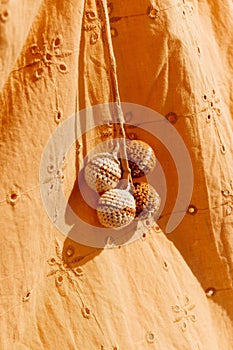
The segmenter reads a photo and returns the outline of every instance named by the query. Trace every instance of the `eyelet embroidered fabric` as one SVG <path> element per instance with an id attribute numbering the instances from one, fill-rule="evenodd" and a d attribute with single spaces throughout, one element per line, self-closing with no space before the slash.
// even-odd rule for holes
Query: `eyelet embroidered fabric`
<path id="1" fill-rule="evenodd" d="M 109 2 L 97 0 L 74 1 L 20 1 L 1 0 L 0 6 L 1 45 L 0 56 L 0 164 L 1 170 L 0 193 L 0 229 L 1 233 L 0 274 L 0 312 L 0 350 L 19 349 L 77 349 L 94 350 L 133 349 L 232 350 L 233 339 L 232 278 L 233 265 L 232 246 L 233 209 L 232 196 L 232 119 L 233 105 L 228 93 L 232 91 L 232 1 L 217 1 L 157 0 L 153 1 L 115 0 Z M 63 192 L 73 210 L 79 211 L 84 221 L 98 225 L 98 217 L 94 210 L 87 205 L 79 194 L 76 184 L 77 175 L 88 152 L 106 137 L 112 138 L 111 128 L 104 134 L 97 125 L 95 116 L 88 111 L 81 120 L 78 111 L 84 108 L 116 100 L 116 87 L 119 87 L 121 100 L 147 106 L 165 116 L 178 116 L 169 121 L 180 134 L 190 152 L 195 179 L 191 204 L 196 211 L 190 214 L 187 207 L 181 207 L 186 216 L 176 230 L 166 237 L 163 232 L 173 207 L 178 185 L 177 172 L 166 149 L 150 135 L 144 135 L 138 124 L 128 134 L 132 140 L 143 140 L 152 147 L 165 174 L 167 187 L 167 199 L 158 221 L 154 226 L 154 218 L 133 221 L 131 235 L 138 231 L 141 238 L 126 246 L 109 235 L 105 249 L 85 246 L 61 234 L 54 225 L 61 215 L 55 193 Z M 84 126 L 90 131 L 74 144 L 64 166 L 63 141 L 51 147 L 45 181 L 48 186 L 47 196 L 55 198 L 52 205 L 54 215 L 51 223 L 42 202 L 38 177 L 43 152 L 52 135 L 72 115 L 76 115 L 75 126 L 80 131 Z M 105 123 L 115 121 L 113 114 L 105 106 L 97 118 Z M 70 227 L 70 234 L 79 228 L 73 226 L 68 215 L 64 218 Z M 134 112 L 128 109 L 125 113 L 134 124 Z M 125 221 L 130 215 L 124 214 Z"/>

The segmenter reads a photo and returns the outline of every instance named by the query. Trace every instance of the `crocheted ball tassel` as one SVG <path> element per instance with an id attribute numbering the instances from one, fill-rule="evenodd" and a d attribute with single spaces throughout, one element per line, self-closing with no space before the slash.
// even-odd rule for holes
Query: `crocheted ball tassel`
<path id="1" fill-rule="evenodd" d="M 107 191 L 116 187 L 121 178 L 121 168 L 119 160 L 110 153 L 99 153 L 92 158 L 89 162 L 85 168 L 84 173 L 85 180 L 89 187 L 94 190 L 100 193 Z"/>
<path id="2" fill-rule="evenodd" d="M 127 154 L 129 165 L 131 170 L 131 174 L 133 178 L 138 178 L 143 176 L 153 170 L 156 164 L 156 158 L 153 149 L 146 143 L 140 140 L 135 140 L 131 141 L 127 140 Z"/>
<path id="3" fill-rule="evenodd" d="M 157 212 L 160 206 L 161 200 L 159 195 L 154 188 L 150 184 L 146 183 L 142 182 L 144 183 L 134 183 L 134 197 L 136 204 L 136 216 L 140 219 L 146 219 L 150 217 Z"/>
<path id="4" fill-rule="evenodd" d="M 135 202 L 134 198 L 127 190 L 119 189 L 113 189 L 106 192 L 100 197 L 97 209 L 98 218 L 101 224 L 106 227 L 111 228 L 118 228 L 126 226 L 130 224 L 133 220 L 135 216 L 136 210 Z"/>

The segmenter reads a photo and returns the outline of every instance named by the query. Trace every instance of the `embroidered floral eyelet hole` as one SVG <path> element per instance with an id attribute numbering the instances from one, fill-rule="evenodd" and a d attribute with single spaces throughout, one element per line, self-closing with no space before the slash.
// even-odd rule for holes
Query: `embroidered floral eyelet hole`
<path id="1" fill-rule="evenodd" d="M 166 261 L 165 262 L 164 260 L 163 265 L 164 270 L 168 271 L 169 267 L 168 269 L 168 265 Z"/>
<path id="2" fill-rule="evenodd" d="M 154 19 L 158 17 L 160 13 L 159 10 L 159 9 L 152 7 L 154 6 L 149 6 L 147 10 L 147 14 L 149 18 Z"/>
<path id="3" fill-rule="evenodd" d="M 83 269 L 81 268 L 83 267 L 77 267 L 73 269 L 74 273 L 78 276 L 82 276 L 84 273 Z"/>
<path id="4" fill-rule="evenodd" d="M 88 320 L 91 316 L 91 310 L 87 307 L 83 307 L 82 310 L 83 317 L 87 318 Z"/>
<path id="5" fill-rule="evenodd" d="M 183 322 L 181 327 L 182 331 L 186 331 L 187 327 L 187 323 L 185 322 Z"/>
<path id="6" fill-rule="evenodd" d="M 213 297 L 216 293 L 216 289 L 212 287 L 208 288 L 207 288 L 205 292 L 206 296 L 209 298 Z"/>
<path id="7" fill-rule="evenodd" d="M 230 195 L 230 191 L 228 190 L 222 190 L 221 192 L 225 197 L 226 195 L 226 197 Z"/>
<path id="8" fill-rule="evenodd" d="M 86 11 L 86 16 L 88 20 L 92 21 L 96 19 L 96 15 L 94 11 L 90 10 L 88 11 Z"/>
<path id="9" fill-rule="evenodd" d="M 215 96 L 216 92 L 214 88 L 212 91 L 212 95 Z"/>
<path id="10" fill-rule="evenodd" d="M 203 95 L 203 100 L 206 101 L 207 101 L 207 95 Z"/>
<path id="11" fill-rule="evenodd" d="M 197 320 L 197 319 L 196 315 L 190 315 L 190 319 L 192 322 L 196 322 Z"/>
<path id="12" fill-rule="evenodd" d="M 61 63 L 59 63 L 58 68 L 58 70 L 62 73 L 67 73 L 68 71 L 67 65 L 63 62 Z"/>
<path id="13" fill-rule="evenodd" d="M 66 251 L 66 255 L 69 257 L 73 256 L 74 252 L 74 248 L 71 246 L 69 246 Z"/>
<path id="14" fill-rule="evenodd" d="M 48 51 L 45 56 L 45 58 L 47 61 L 51 61 L 52 57 L 53 57 L 52 54 L 51 55 Z"/>
<path id="15" fill-rule="evenodd" d="M 116 30 L 117 29 L 112 27 L 110 28 L 111 36 L 114 37 L 118 36 L 118 31 Z"/>
<path id="16" fill-rule="evenodd" d="M 20 194 L 16 192 L 13 192 L 9 194 L 8 199 L 9 204 L 12 204 L 10 205 L 15 206 L 17 203 L 20 197 Z"/>
<path id="17" fill-rule="evenodd" d="M 201 50 L 199 46 L 198 45 L 197 50 L 198 55 L 202 54 L 201 53 Z"/>
<path id="18" fill-rule="evenodd" d="M 144 241 L 145 239 L 146 241 L 147 235 L 146 233 L 142 233 L 141 235 L 141 239 Z"/>
<path id="19" fill-rule="evenodd" d="M 4 10 L 0 15 L 1 20 L 4 22 L 6 22 L 8 19 L 10 15 L 10 14 L 9 10 Z"/>
<path id="20" fill-rule="evenodd" d="M 187 210 L 187 213 L 191 215 L 195 215 L 196 214 L 198 210 L 197 209 L 194 205 L 190 205 Z"/>
<path id="21" fill-rule="evenodd" d="M 47 171 L 50 173 L 53 173 L 55 169 L 54 165 L 52 164 L 51 164 L 47 167 Z"/>
<path id="22" fill-rule="evenodd" d="M 231 214 L 233 210 L 233 208 L 231 206 L 227 206 L 226 209 L 226 215 L 231 215 Z"/>
<path id="23" fill-rule="evenodd" d="M 54 39 L 53 44 L 53 45 L 56 49 L 57 48 L 62 44 L 62 37 L 63 36 L 59 35 Z"/>
<path id="24" fill-rule="evenodd" d="M 40 79 L 42 77 L 43 73 L 43 68 L 39 68 L 35 71 L 35 75 L 36 79 Z"/>
<path id="25" fill-rule="evenodd" d="M 39 49 L 37 44 L 33 44 L 32 46 L 31 44 L 30 50 L 31 48 L 31 52 L 34 56 L 34 54 L 38 53 Z"/>
<path id="26" fill-rule="evenodd" d="M 211 114 L 208 114 L 206 119 L 208 124 L 209 123 L 211 122 Z"/>
<path id="27" fill-rule="evenodd" d="M 56 123 L 59 124 L 61 122 L 63 115 L 62 111 L 61 110 L 57 110 L 56 112 L 55 110 L 54 118 Z"/>
<path id="28" fill-rule="evenodd" d="M 148 343 L 153 343 L 155 340 L 155 333 L 150 331 L 150 333 L 149 331 L 146 335 L 146 339 Z"/>
<path id="29" fill-rule="evenodd" d="M 53 257 L 48 260 L 49 265 L 55 265 L 56 263 L 56 259 Z"/>
<path id="30" fill-rule="evenodd" d="M 226 149 L 224 145 L 221 145 L 220 149 L 222 154 L 225 154 L 226 153 Z"/>
<path id="31" fill-rule="evenodd" d="M 99 37 L 98 33 L 94 32 L 93 32 L 90 37 L 90 44 L 92 45 L 96 43 L 98 41 Z"/>
<path id="32" fill-rule="evenodd" d="M 56 277 L 56 283 L 57 285 L 61 285 L 63 283 L 64 279 L 62 275 L 60 275 Z"/>
<path id="33" fill-rule="evenodd" d="M 172 306 L 173 311 L 177 313 L 181 311 L 181 309 L 179 305 L 174 305 L 176 306 Z"/>
<path id="34" fill-rule="evenodd" d="M 156 223 L 153 227 L 156 232 L 161 232 L 161 229 L 160 228 Z"/>
<path id="35" fill-rule="evenodd" d="M 177 122 L 178 118 L 179 117 L 175 114 L 177 113 L 171 112 L 169 112 L 165 117 L 171 124 L 175 124 Z"/>
<path id="36" fill-rule="evenodd" d="M 23 302 L 28 302 L 29 301 L 31 297 L 31 292 L 33 291 L 30 290 L 28 291 L 27 291 L 23 298 L 22 297 Z"/>

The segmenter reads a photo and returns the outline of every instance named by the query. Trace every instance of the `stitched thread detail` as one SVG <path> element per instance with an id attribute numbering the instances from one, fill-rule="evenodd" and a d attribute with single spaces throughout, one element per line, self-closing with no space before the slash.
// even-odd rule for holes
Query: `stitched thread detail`
<path id="1" fill-rule="evenodd" d="M 190 312 L 196 308 L 195 304 L 191 304 L 190 300 L 188 296 L 187 297 L 186 295 L 184 304 L 177 304 L 172 306 L 172 309 L 173 311 L 176 315 L 175 319 L 173 321 L 174 323 L 178 323 L 180 326 L 182 331 L 186 331 L 187 327 L 188 327 L 188 323 L 190 323 L 190 321 L 193 323 L 197 321 L 196 315 L 192 312 Z"/>
<path id="2" fill-rule="evenodd" d="M 61 73 L 67 73 L 68 69 L 67 64 L 62 60 L 72 54 L 72 50 L 63 50 L 62 48 L 63 40 L 61 35 L 58 35 L 49 43 L 46 41 L 43 42 L 42 46 L 40 46 L 36 43 L 32 44 L 30 48 L 31 53 L 34 58 L 27 66 L 35 66 L 34 75 L 36 79 L 40 79 L 43 75 L 46 69 L 50 71 L 53 66 L 56 66 L 57 70 Z"/>

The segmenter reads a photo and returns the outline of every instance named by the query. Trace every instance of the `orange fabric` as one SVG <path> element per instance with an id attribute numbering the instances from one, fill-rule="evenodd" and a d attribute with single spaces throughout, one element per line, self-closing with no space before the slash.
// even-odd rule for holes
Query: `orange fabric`
<path id="1" fill-rule="evenodd" d="M 134 349 L 231 350 L 233 346 L 232 318 L 232 249 L 231 234 L 233 229 L 232 142 L 232 4 L 231 0 L 219 1 L 154 0 L 150 2 L 114 0 L 108 4 L 99 0 L 73 1 L 24 1 L 14 2 L 1 0 L 0 5 L 0 126 L 0 156 L 1 184 L 0 188 L 1 250 L 0 324 L 2 336 L 0 348 L 4 350 L 49 349 Z M 165 116 L 172 112 L 175 116 L 174 126 L 184 140 L 191 157 L 194 173 L 194 187 L 191 204 L 195 210 L 186 213 L 180 225 L 167 238 L 164 232 L 177 195 L 178 179 L 172 159 L 163 144 L 139 127 L 134 130 L 132 137 L 144 140 L 153 147 L 166 177 L 168 193 L 165 206 L 157 223 L 151 228 L 143 227 L 145 235 L 130 244 L 113 249 L 89 247 L 73 241 L 70 236 L 64 237 L 49 219 L 41 198 L 39 171 L 46 144 L 57 129 L 77 111 L 98 104 L 112 102 L 118 98 L 118 87 L 122 102 L 130 102 L 149 107 Z M 82 198 L 77 185 L 77 174 L 83 170 L 85 156 L 96 145 L 106 140 L 111 144 L 114 127 L 110 124 L 95 128 L 95 116 L 87 111 L 84 119 L 77 114 L 76 129 L 93 128 L 73 145 L 68 155 L 60 153 L 61 145 L 55 142 L 48 155 L 48 185 L 51 193 L 62 190 L 73 210 L 89 223 L 99 226 L 96 213 Z M 111 110 L 106 107 L 100 111 L 103 124 L 112 120 Z M 54 203 L 54 224 L 59 217 L 59 203 Z M 133 131 L 126 126 L 127 136 Z"/>

